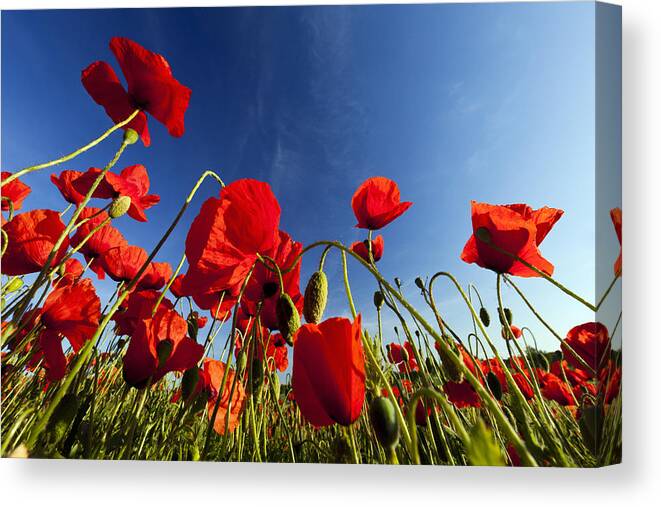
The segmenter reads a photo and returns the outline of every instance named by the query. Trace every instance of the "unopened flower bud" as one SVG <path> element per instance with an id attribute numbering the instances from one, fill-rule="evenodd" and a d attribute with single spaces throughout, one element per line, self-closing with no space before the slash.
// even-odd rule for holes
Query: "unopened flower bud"
<path id="1" fill-rule="evenodd" d="M 313 273 L 305 289 L 303 314 L 307 322 L 317 324 L 321 321 L 327 303 L 328 289 L 328 283 L 326 275 L 323 271 L 318 271 Z"/>
<path id="2" fill-rule="evenodd" d="M 48 432 L 50 440 L 56 445 L 64 438 L 78 411 L 80 403 L 77 395 L 68 393 L 60 401 L 54 411 L 48 425 Z"/>
<path id="3" fill-rule="evenodd" d="M 237 358 L 237 368 L 239 373 L 242 373 L 245 369 L 247 365 L 247 358 L 248 360 L 247 353 L 243 350 L 241 350 Z"/>
<path id="4" fill-rule="evenodd" d="M 442 347 L 438 348 L 442 366 L 448 377 L 453 381 L 459 383 L 463 382 L 463 374 L 460 368 L 455 363 L 449 354 L 454 354 L 459 360 L 463 362 L 462 356 L 457 353 L 457 349 L 453 342 L 449 341 L 446 342 L 451 350 L 447 351 Z"/>
<path id="5" fill-rule="evenodd" d="M 275 371 L 270 374 L 270 378 L 269 380 L 273 389 L 274 393 L 274 397 L 276 402 L 279 400 L 280 394 L 280 380 L 278 375 Z"/>
<path id="6" fill-rule="evenodd" d="M 6 292 L 9 293 L 14 292 L 19 290 L 23 287 L 24 281 L 20 278 L 13 278 L 5 287 Z"/>
<path id="7" fill-rule="evenodd" d="M 197 385 L 199 381 L 199 375 L 197 365 L 184 372 L 181 383 L 182 397 L 184 401 L 189 401 L 196 389 Z"/>
<path id="8" fill-rule="evenodd" d="M 423 280 L 419 277 L 416 277 L 415 279 L 415 283 L 422 291 L 425 288 Z"/>
<path id="9" fill-rule="evenodd" d="M 289 295 L 283 292 L 280 296 L 276 304 L 276 313 L 278 328 L 283 338 L 289 346 L 293 345 L 293 338 L 300 325 L 300 317 L 298 311 Z"/>
<path id="10" fill-rule="evenodd" d="M 131 197 L 124 195 L 115 198 L 109 208 L 108 214 L 113 220 L 120 217 L 127 213 L 131 205 Z"/>
<path id="11" fill-rule="evenodd" d="M 513 321 L 513 315 L 511 309 L 507 308 L 503 308 L 503 311 L 501 315 L 499 311 L 499 317 L 502 325 L 507 325 L 505 324 L 512 325 Z M 503 315 L 504 313 L 504 317 L 505 321 L 503 321 Z"/>
<path id="12" fill-rule="evenodd" d="M 395 283 L 399 289 L 400 287 L 401 289 L 401 280 L 397 277 L 394 278 Z"/>
<path id="13" fill-rule="evenodd" d="M 400 429 L 394 406 L 390 399 L 386 397 L 377 397 L 370 403 L 369 414 L 370 421 L 379 442 L 385 449 L 390 449 L 395 447 L 398 442 L 400 434 Z"/>
<path id="14" fill-rule="evenodd" d="M 482 307 L 481 306 L 479 313 L 479 317 L 482 323 L 487 328 L 490 324 L 490 316 L 486 308 Z"/>
<path id="15" fill-rule="evenodd" d="M 496 400 L 500 401 L 503 393 L 501 384 L 497 376 L 491 371 L 489 371 L 486 376 L 487 384 L 491 392 Z"/>
<path id="16" fill-rule="evenodd" d="M 128 145 L 134 144 L 138 141 L 139 137 L 138 133 L 133 129 L 131 128 L 127 128 L 124 133 L 124 143 Z"/>
<path id="17" fill-rule="evenodd" d="M 475 234 L 476 238 L 482 242 L 486 243 L 490 243 L 491 241 L 491 234 L 489 230 L 488 229 L 484 227 L 479 227 L 475 232 Z"/>
<path id="18" fill-rule="evenodd" d="M 173 343 L 171 339 L 167 339 L 159 342 L 156 348 L 158 360 L 158 367 L 161 368 L 169 358 L 172 352 L 173 348 Z"/>
<path id="19" fill-rule="evenodd" d="M 376 291 L 374 294 L 374 299 L 373 297 L 375 308 L 376 306 L 377 310 L 381 308 L 383 306 L 384 300 L 385 299 L 383 293 L 380 291 Z"/>
<path id="20" fill-rule="evenodd" d="M 188 334 L 190 338 L 197 341 L 198 331 L 199 331 L 198 318 L 197 312 L 191 312 L 187 318 Z"/>

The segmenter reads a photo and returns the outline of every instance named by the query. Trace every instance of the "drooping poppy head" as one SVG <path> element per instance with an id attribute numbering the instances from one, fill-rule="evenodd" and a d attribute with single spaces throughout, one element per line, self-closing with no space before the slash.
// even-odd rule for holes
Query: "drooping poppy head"
<path id="1" fill-rule="evenodd" d="M 377 230 L 387 225 L 405 212 L 411 206 L 413 202 L 400 202 L 400 193 L 397 184 L 393 181 L 384 177 L 373 177 L 368 179 L 359 186 L 352 198 L 352 207 L 358 222 L 355 227 Z"/>
<path id="2" fill-rule="evenodd" d="M 610 342 L 608 330 L 604 325 L 598 322 L 589 322 L 574 327 L 568 333 L 561 346 L 564 357 L 569 364 L 579 369 L 583 368 L 580 362 L 569 349 L 570 347 L 575 352 L 598 374 L 600 369 L 607 363 L 610 355 Z"/>
<path id="3" fill-rule="evenodd" d="M 59 333 L 67 338 L 77 353 L 85 342 L 90 339 L 98 327 L 100 316 L 100 302 L 90 278 L 85 278 L 72 285 L 58 287 L 49 294 L 44 303 L 41 313 L 41 321 L 46 329 Z"/>
<path id="4" fill-rule="evenodd" d="M 145 386 L 150 379 L 152 383 L 158 381 L 167 373 L 173 371 L 184 371 L 194 366 L 201 359 L 205 348 L 186 335 L 188 327 L 186 322 L 175 310 L 160 306 L 153 317 L 150 315 L 138 322 L 131 337 L 127 351 L 123 359 L 123 372 L 125 381 L 130 385 L 140 388 Z"/>
<path id="5" fill-rule="evenodd" d="M 171 136 L 180 137 L 184 134 L 184 115 L 189 103 L 191 90 L 180 83 L 173 77 L 169 64 L 163 56 L 153 53 L 130 39 L 115 37 L 110 40 L 110 48 L 118 61 L 128 86 L 128 93 L 124 89 L 112 68 L 106 62 L 96 61 L 82 71 L 82 84 L 95 102 L 103 106 L 107 113 L 116 124 L 124 120 L 136 109 L 142 110 L 125 128 L 132 128 L 140 135 L 145 146 L 149 146 L 150 139 L 145 111 L 151 114 L 156 120 L 165 125 Z"/>
<path id="6" fill-rule="evenodd" d="M 306 324 L 299 328 L 295 340 L 293 375 L 292 382 L 295 399 L 304 417 L 314 426 L 326 426 L 336 423 L 347 426 L 354 422 L 360 416 L 365 396 L 365 364 L 361 333 L 361 320 L 360 315 L 352 322 L 345 318 L 331 318 L 319 324 Z"/>
<path id="7" fill-rule="evenodd" d="M 112 248 L 102 254 L 100 261 L 101 265 L 108 276 L 117 282 L 123 282 L 128 283 L 136 277 L 139 271 L 148 258 L 147 251 L 137 246 L 129 245 Z"/>
<path id="8" fill-rule="evenodd" d="M 153 194 L 148 194 L 150 183 L 146 168 L 141 164 L 125 167 L 119 175 L 108 171 L 105 177 L 108 184 L 114 191 L 114 196 L 126 196 L 130 197 L 131 201 L 127 214 L 132 218 L 138 221 L 147 222 L 145 211 L 160 202 L 160 196 Z"/>
<path id="9" fill-rule="evenodd" d="M 12 220 L 4 224 L 3 228 L 8 237 L 8 243 L 5 253 L 2 257 L 2 273 L 9 276 L 17 276 L 39 272 L 44 266 L 49 256 L 65 227 L 57 211 L 38 209 L 16 215 Z M 65 254 L 70 242 L 66 237 L 50 266 L 56 266 Z"/>
<path id="10" fill-rule="evenodd" d="M 21 209 L 23 201 L 31 192 L 31 188 L 22 182 L 17 178 L 2 187 L 1 192 L 2 196 L 1 211 L 7 211 L 11 208 L 9 202 L 10 200 L 14 211 Z M 5 171 L 0 172 L 0 181 L 7 179 L 13 173 Z"/>
<path id="11" fill-rule="evenodd" d="M 76 206 L 78 206 L 84 199 L 85 195 L 80 193 L 74 186 L 73 182 L 82 176 L 84 172 L 72 170 L 63 170 L 58 177 L 56 174 L 51 174 L 50 180 L 58 189 L 66 201 Z"/>
<path id="12" fill-rule="evenodd" d="M 233 432 L 240 422 L 240 417 L 244 407 L 246 396 L 245 389 L 241 381 L 235 378 L 235 371 L 230 368 L 223 388 L 223 379 L 225 375 L 226 364 L 212 358 L 205 358 L 203 365 L 203 370 L 209 380 L 209 384 L 206 388 L 209 395 L 207 406 L 208 419 L 212 419 L 217 404 L 218 408 L 213 424 L 216 434 L 223 435 L 227 432 Z"/>
<path id="13" fill-rule="evenodd" d="M 509 255 L 515 255 L 550 276 L 553 272 L 553 265 L 541 256 L 538 247 L 551 229 L 563 214 L 562 210 L 546 207 L 535 210 L 524 204 L 494 205 L 471 201 L 473 234 L 465 245 L 461 258 L 464 262 L 473 263 L 496 272 L 525 277 L 535 277 L 540 275 Z M 509 253 L 502 253 L 499 249 Z"/>
<path id="14" fill-rule="evenodd" d="M 371 251 L 374 262 L 378 262 L 382 258 L 384 250 L 384 241 L 382 236 L 378 235 L 371 243 Z M 367 262 L 369 262 L 369 243 L 367 239 L 361 242 L 354 242 L 351 246 L 351 250 L 362 258 Z"/>
<path id="15" fill-rule="evenodd" d="M 481 405 L 481 399 L 477 393 L 468 381 L 465 380 L 461 382 L 448 381 L 443 385 L 443 389 L 449 400 L 452 403 L 458 408 L 474 407 L 479 408 Z"/>
<path id="16" fill-rule="evenodd" d="M 241 302 L 242 310 L 248 315 L 255 316 L 257 308 L 261 304 L 260 317 L 263 325 L 272 330 L 278 329 L 278 320 L 276 314 L 276 304 L 281 294 L 279 279 L 277 274 L 258 261 L 246 286 Z M 275 261 L 279 268 L 283 271 L 288 268 L 296 262 L 295 267 L 282 275 L 284 291 L 290 296 L 300 316 L 303 308 L 303 297 L 300 291 L 300 273 L 301 263 L 297 261 L 302 250 L 302 244 L 293 240 L 285 231 L 279 231 L 275 245 L 265 254 Z"/>
<path id="17" fill-rule="evenodd" d="M 93 231 L 103 223 L 109 220 L 108 214 L 104 211 L 98 208 L 84 208 L 79 217 L 79 225 L 71 239 L 71 243 L 73 247 L 80 247 L 79 251 L 83 254 L 85 258 L 90 264 L 90 268 L 95 272 L 99 279 L 105 279 L 105 273 L 102 263 L 98 260 L 104 253 L 113 248 L 123 247 L 128 246 L 128 243 L 120 231 L 109 223 L 101 227 L 92 234 Z"/>
<path id="18" fill-rule="evenodd" d="M 276 242 L 280 217 L 280 207 L 268 184 L 250 179 L 242 179 L 229 184 L 221 190 L 220 198 L 209 198 L 202 206 L 200 212 L 191 225 L 186 241 L 186 256 L 189 264 L 189 268 L 185 278 L 185 285 L 192 294 L 203 293 L 213 293 L 230 289 L 238 293 L 238 289 L 256 259 L 257 254 L 270 251 Z"/>
<path id="19" fill-rule="evenodd" d="M 615 208 L 610 211 L 610 214 L 620 246 L 622 246 L 622 210 L 619 208 Z M 621 276 L 622 272 L 622 248 L 620 248 L 620 253 L 614 264 L 614 270 L 615 276 Z"/>

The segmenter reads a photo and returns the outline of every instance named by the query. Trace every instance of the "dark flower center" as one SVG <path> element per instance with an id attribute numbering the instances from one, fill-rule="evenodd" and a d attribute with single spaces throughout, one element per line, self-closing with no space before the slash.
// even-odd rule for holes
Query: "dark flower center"
<path id="1" fill-rule="evenodd" d="M 263 293 L 265 298 L 269 298 L 273 296 L 277 293 L 278 289 L 278 286 L 276 282 L 266 282 L 263 286 Z"/>

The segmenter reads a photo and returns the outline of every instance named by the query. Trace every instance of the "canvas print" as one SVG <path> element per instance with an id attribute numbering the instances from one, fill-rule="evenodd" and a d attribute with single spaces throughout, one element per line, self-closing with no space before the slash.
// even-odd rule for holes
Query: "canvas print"
<path id="1" fill-rule="evenodd" d="M 597 467 L 620 462 L 622 449 L 621 176 L 621 8 L 593 2 L 2 11 L 2 354 L 1 453 L 3 458 L 552 467 Z"/>

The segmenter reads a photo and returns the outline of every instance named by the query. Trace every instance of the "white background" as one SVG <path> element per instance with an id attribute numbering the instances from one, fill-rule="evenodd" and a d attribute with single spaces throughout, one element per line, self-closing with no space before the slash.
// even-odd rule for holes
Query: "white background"
<path id="1" fill-rule="evenodd" d="M 244 505 L 369 506 L 476 505 L 494 507 L 502 505 L 559 506 L 658 505 L 661 498 L 661 395 L 661 332 L 661 302 L 658 294 L 661 257 L 661 211 L 659 146 L 661 142 L 660 112 L 661 4 L 658 0 L 622 0 L 623 22 L 623 140 L 625 248 L 624 265 L 624 405 L 624 465 L 596 470 L 465 469 L 418 467 L 229 464 L 0 460 L 0 501 L 1 505 L 140 506 Z M 111 7 L 189 6 L 185 2 L 149 1 L 0 1 L 0 8 Z M 262 5 L 279 3 L 260 0 L 243 2 L 197 1 L 189 5 Z M 348 3 L 291 1 L 286 3 Z"/>

